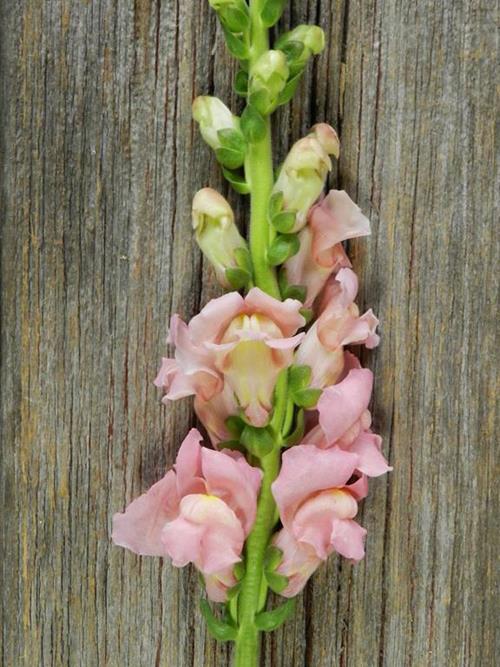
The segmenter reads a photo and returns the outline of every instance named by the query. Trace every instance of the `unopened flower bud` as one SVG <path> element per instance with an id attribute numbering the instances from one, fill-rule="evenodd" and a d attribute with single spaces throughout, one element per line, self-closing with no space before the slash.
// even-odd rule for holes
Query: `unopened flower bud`
<path id="1" fill-rule="evenodd" d="M 324 48 L 325 44 L 325 36 L 323 31 L 320 27 L 313 25 L 301 25 L 291 31 L 286 33 L 280 37 L 276 43 L 276 48 L 282 49 L 287 55 L 291 75 L 294 75 L 303 70 L 311 56 L 319 54 Z"/>
<path id="2" fill-rule="evenodd" d="M 338 136 L 334 129 L 326 123 L 318 123 L 312 127 L 309 136 L 314 136 L 328 154 L 333 156 L 338 159 L 340 150 L 340 144 Z"/>
<path id="3" fill-rule="evenodd" d="M 224 104 L 221 100 L 216 97 L 206 96 L 199 96 L 194 100 L 192 108 L 193 119 L 199 123 L 201 133 L 206 143 L 215 150 L 221 147 L 221 142 L 218 134 L 220 130 L 234 130 L 239 131 L 239 118 L 234 115 Z"/>
<path id="4" fill-rule="evenodd" d="M 253 105 L 261 113 L 268 114 L 275 108 L 280 94 L 287 82 L 289 71 L 285 54 L 277 50 L 269 50 L 260 57 L 252 68 L 250 83 L 250 99 Z"/>
<path id="5" fill-rule="evenodd" d="M 222 23 L 228 30 L 234 33 L 242 33 L 248 28 L 250 19 L 248 6 L 245 0 L 208 0 L 211 7 L 217 12 Z"/>
<path id="6" fill-rule="evenodd" d="M 224 197 L 211 188 L 204 188 L 197 192 L 193 200 L 192 209 L 192 222 L 197 242 L 203 253 L 214 267 L 217 278 L 222 285 L 227 288 L 232 287 L 226 276 L 226 269 L 239 269 L 236 254 L 237 249 L 247 250 L 247 244 L 240 234 L 235 224 L 232 208 Z"/>

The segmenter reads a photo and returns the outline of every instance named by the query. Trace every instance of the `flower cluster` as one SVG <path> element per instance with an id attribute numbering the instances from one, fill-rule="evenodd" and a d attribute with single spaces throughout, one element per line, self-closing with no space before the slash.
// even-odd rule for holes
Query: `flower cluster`
<path id="1" fill-rule="evenodd" d="M 278 37 L 270 50 L 268 29 L 279 20 L 285 0 L 209 0 L 220 20 L 227 45 L 240 64 L 234 88 L 247 102 L 239 117 L 215 97 L 201 96 L 193 102 L 193 116 L 232 188 L 251 199 L 248 243 L 227 200 L 209 187 L 201 189 L 193 199 L 192 222 L 195 238 L 226 294 L 209 302 L 188 322 L 173 314 L 167 339 L 172 355 L 163 358 L 155 381 L 165 403 L 193 395 L 195 411 L 212 445 L 203 445 L 199 431 L 191 430 L 180 447 L 174 469 L 113 518 L 113 541 L 138 554 L 170 557 L 175 567 L 193 563 L 203 576 L 209 600 L 226 604 L 222 619 L 213 613 L 206 599 L 201 606 L 211 632 L 218 639 L 236 641 L 236 665 L 250 667 L 258 663 L 258 632 L 275 628 L 284 621 L 294 602 L 287 600 L 271 612 L 264 609 L 268 588 L 290 599 L 298 594 L 316 568 L 335 552 L 355 563 L 363 557 L 366 530 L 357 523 L 358 503 L 368 494 L 368 480 L 390 470 L 381 450 L 381 438 L 371 430 L 370 402 L 373 383 L 372 371 L 363 368 L 349 348 L 362 345 L 369 349 L 378 346 L 377 319 L 371 310 L 361 313 L 356 303 L 358 281 L 342 242 L 370 234 L 370 223 L 344 190 L 331 190 L 324 196 L 325 183 L 340 150 L 338 135 L 327 123 L 319 123 L 293 145 L 276 173 L 271 158 L 270 113 L 291 99 L 309 59 L 324 48 L 324 33 L 318 26 L 302 25 Z"/>
<path id="2" fill-rule="evenodd" d="M 370 309 L 361 315 L 355 301 L 359 283 L 342 246 L 344 240 L 369 233 L 369 222 L 345 192 L 333 190 L 319 202 L 320 189 L 311 203 L 309 190 L 303 205 L 310 205 L 299 233 L 300 250 L 283 265 L 287 280 L 306 287 L 304 302 L 290 297 L 281 302 L 254 286 L 245 297 L 234 291 L 209 302 L 187 325 L 178 315 L 172 316 L 168 341 L 174 348 L 174 357 L 163 359 L 155 384 L 164 391 L 164 402 L 194 395 L 196 413 L 219 452 L 200 446 L 201 435 L 193 429 L 181 446 L 175 469 L 115 518 L 113 540 L 140 554 L 170 556 L 177 567 L 192 562 L 204 574 L 209 598 L 218 601 L 226 600 L 226 591 L 237 583 L 233 565 L 240 561 L 244 542 L 253 525 L 262 473 L 258 467 L 251 466 L 240 452 L 230 450 L 235 420 L 260 430 L 268 427 L 273 410 L 273 397 L 279 373 L 287 369 L 306 369 L 307 388 L 320 391 L 320 399 L 300 416 L 307 426 L 299 444 L 283 452 L 281 472 L 271 486 L 283 527 L 273 536 L 273 544 L 283 552 L 276 572 L 288 578 L 283 596 L 296 596 L 317 566 L 334 551 L 356 562 L 364 556 L 364 530 L 354 521 L 359 501 L 367 495 L 367 477 L 380 475 L 390 470 L 381 452 L 381 437 L 372 433 L 369 406 L 373 381 L 371 370 L 362 369 L 356 357 L 344 349 L 349 345 L 377 346 L 379 338 L 376 332 L 378 321 Z M 193 198 L 193 223 L 199 242 L 224 285 L 226 269 L 237 267 L 236 252 L 247 247 L 236 228 L 232 209 L 222 196 L 206 187 Z M 322 124 L 292 147 L 277 182 L 284 193 L 290 191 L 295 207 L 301 206 L 294 183 L 298 164 L 314 171 L 318 157 L 330 164 L 325 144 L 338 153 L 338 141 L 332 129 Z M 304 305 L 313 306 L 314 320 L 305 332 Z M 307 164 L 310 151 L 315 165 Z"/>

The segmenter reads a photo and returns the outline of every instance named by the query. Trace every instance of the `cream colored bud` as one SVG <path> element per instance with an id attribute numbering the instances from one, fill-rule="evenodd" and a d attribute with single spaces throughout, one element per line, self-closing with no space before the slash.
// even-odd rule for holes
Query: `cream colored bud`
<path id="1" fill-rule="evenodd" d="M 221 143 L 218 136 L 219 130 L 230 129 L 239 130 L 239 120 L 225 105 L 221 100 L 216 97 L 208 96 L 199 96 L 193 101 L 192 112 L 194 120 L 198 122 L 200 127 L 200 131 L 206 143 L 215 150 L 221 147 Z"/>
<path id="2" fill-rule="evenodd" d="M 235 224 L 233 211 L 230 205 L 224 197 L 211 188 L 204 188 L 197 192 L 193 200 L 192 209 L 192 223 L 197 242 L 203 253 L 214 267 L 217 278 L 224 287 L 229 288 L 230 286 L 225 273 L 227 268 L 237 268 L 238 264 L 235 255 L 235 250 L 239 248 L 247 249 L 247 244 L 241 236 Z"/>
<path id="3" fill-rule="evenodd" d="M 339 158 L 340 146 L 338 135 L 332 127 L 326 123 L 317 123 L 311 129 L 310 136 L 314 136 L 329 155 L 333 155 L 337 159 Z"/>

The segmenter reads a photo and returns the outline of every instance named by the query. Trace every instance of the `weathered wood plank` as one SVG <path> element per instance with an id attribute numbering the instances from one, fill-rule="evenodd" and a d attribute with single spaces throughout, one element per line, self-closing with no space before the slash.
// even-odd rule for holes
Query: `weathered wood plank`
<path id="1" fill-rule="evenodd" d="M 192 97 L 211 91 L 236 104 L 229 76 L 234 70 L 206 2 L 25 0 L 1 3 L 2 304 L 1 370 L 3 550 L 2 569 L 2 665 L 166 665 L 174 667 L 227 665 L 230 652 L 208 640 L 196 606 L 200 592 L 195 574 L 152 559 L 140 559 L 109 545 L 110 515 L 158 478 L 170 462 L 192 418 L 188 401 L 161 408 L 152 382 L 163 347 L 167 317 L 176 310 L 188 318 L 217 290 L 191 239 L 189 212 L 192 193 L 209 183 L 227 193 L 216 165 L 190 122 Z M 498 245 L 494 229 L 498 210 L 498 141 L 495 128 L 495 5 L 482 0 L 406 3 L 395 0 L 293 0 L 281 26 L 316 20 L 328 31 L 329 49 L 312 67 L 290 109 L 280 113 L 275 129 L 279 155 L 314 121 L 325 120 L 340 128 L 344 152 L 333 178 L 357 200 L 373 221 L 372 239 L 350 244 L 362 284 L 361 299 L 382 318 L 383 345 L 364 359 L 377 372 L 374 417 L 396 472 L 374 483 L 362 516 L 369 533 L 367 560 L 355 568 L 334 558 L 316 575 L 298 605 L 297 617 L 265 640 L 263 664 L 275 667 L 351 665 L 495 665 L 494 559 L 499 512 L 494 512 L 493 465 Z M 229 194 L 242 217 L 245 205 Z"/>

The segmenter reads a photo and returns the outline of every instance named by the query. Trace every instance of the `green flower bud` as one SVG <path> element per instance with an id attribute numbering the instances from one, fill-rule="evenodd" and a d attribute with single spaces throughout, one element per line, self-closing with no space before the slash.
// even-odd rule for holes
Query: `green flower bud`
<path id="1" fill-rule="evenodd" d="M 282 49 L 286 54 L 291 76 L 303 70 L 311 56 L 319 54 L 324 48 L 325 44 L 325 37 L 324 32 L 319 26 L 311 25 L 301 25 L 291 31 L 286 33 L 280 37 L 276 43 L 276 48 Z"/>
<path id="2" fill-rule="evenodd" d="M 330 154 L 338 156 L 339 148 L 338 138 L 334 130 L 328 124 L 322 123 L 314 126 L 309 135 L 296 142 L 292 147 L 284 162 L 272 192 L 273 196 L 282 193 L 282 211 L 293 211 L 295 215 L 295 224 L 289 229 L 288 233 L 298 232 L 306 223 L 308 211 L 322 192 L 327 174 L 332 168 Z"/>
<path id="3" fill-rule="evenodd" d="M 192 222 L 197 242 L 203 253 L 213 266 L 218 280 L 225 288 L 231 288 L 231 284 L 226 275 L 226 270 L 238 270 L 238 274 L 247 273 L 238 260 L 242 249 L 244 254 L 248 253 L 246 241 L 241 237 L 235 224 L 233 210 L 224 197 L 211 188 L 204 188 L 197 192 L 193 200 L 192 209 Z"/>
<path id="4" fill-rule="evenodd" d="M 249 11 L 247 3 L 243 0 L 209 0 L 209 4 L 217 13 L 222 24 L 232 33 L 241 33 L 247 30 L 250 22 Z"/>
<path id="5" fill-rule="evenodd" d="M 285 54 L 277 50 L 269 50 L 260 57 L 252 68 L 249 89 L 251 104 L 262 114 L 268 114 L 276 107 L 278 98 L 285 86 L 289 75 L 289 70 Z"/>
<path id="6" fill-rule="evenodd" d="M 222 130 L 232 130 L 240 132 L 239 118 L 233 114 L 224 104 L 221 100 L 216 97 L 206 96 L 199 96 L 193 101 L 192 112 L 194 120 L 198 122 L 200 127 L 200 131 L 207 144 L 216 150 L 223 146 L 219 133 Z"/>

